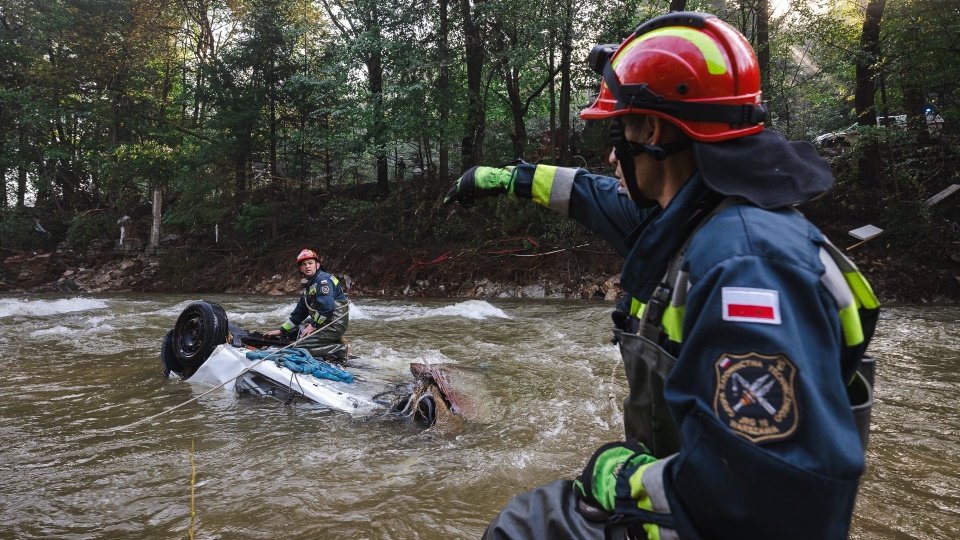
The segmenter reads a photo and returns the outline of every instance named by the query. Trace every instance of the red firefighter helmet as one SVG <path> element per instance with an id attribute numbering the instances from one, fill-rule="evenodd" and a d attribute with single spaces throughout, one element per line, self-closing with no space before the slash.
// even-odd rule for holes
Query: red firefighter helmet
<path id="1" fill-rule="evenodd" d="M 768 112 L 761 100 L 759 67 L 754 51 L 744 37 L 734 28 L 713 15 L 691 12 L 674 12 L 651 20 L 641 25 L 620 45 L 598 45 L 590 54 L 590 67 L 604 76 L 598 99 L 579 115 L 584 119 L 602 119 L 631 114 L 648 114 L 662 117 L 677 125 L 694 141 L 717 142 L 753 134 L 762 130 Z"/>
<path id="2" fill-rule="evenodd" d="M 298 254 L 296 262 L 298 266 L 302 261 L 312 259 L 316 260 L 319 263 L 321 259 L 320 258 L 317 253 L 312 250 L 308 249 L 304 249 Z"/>

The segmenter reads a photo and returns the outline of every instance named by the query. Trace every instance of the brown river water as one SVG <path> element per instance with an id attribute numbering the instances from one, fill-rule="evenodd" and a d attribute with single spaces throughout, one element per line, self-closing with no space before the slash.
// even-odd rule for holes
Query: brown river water
<path id="1" fill-rule="evenodd" d="M 424 300 L 364 298 L 355 300 L 348 334 L 359 371 L 387 386 L 412 384 L 408 362 L 455 363 L 474 373 L 463 390 L 482 405 L 475 420 L 452 429 L 426 429 L 411 420 L 376 412 L 357 415 L 218 391 L 171 411 L 209 389 L 163 376 L 158 351 L 163 336 L 194 297 L 179 295 L 26 295 L 0 294 L 0 372 L 5 379 L 0 411 L 0 539 L 171 538 L 228 539 L 430 539 L 479 538 L 491 518 L 512 495 L 556 479 L 576 476 L 596 446 L 622 436 L 618 406 L 627 388 L 617 349 L 609 343 L 609 303 L 562 300 Z M 960 539 L 960 307 L 890 306 L 885 308 L 872 349 L 879 362 L 871 441 L 851 536 L 856 539 Z M 294 298 L 216 295 L 202 298 L 222 305 L 233 323 L 250 330 L 273 329 L 288 316 Z"/>

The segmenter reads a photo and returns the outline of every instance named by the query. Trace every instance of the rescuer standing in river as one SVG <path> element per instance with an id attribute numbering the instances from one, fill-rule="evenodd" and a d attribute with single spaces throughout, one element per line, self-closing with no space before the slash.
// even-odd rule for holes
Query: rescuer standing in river
<path id="1" fill-rule="evenodd" d="M 577 481 L 558 481 L 514 497 L 489 526 L 486 538 L 637 538 L 846 539 L 864 461 L 871 392 L 858 370 L 876 322 L 878 305 L 870 287 L 854 265 L 793 207 L 827 191 L 834 183 L 829 167 L 808 143 L 790 142 L 763 127 L 768 112 L 761 99 L 757 58 L 745 38 L 731 26 L 708 14 L 681 12 L 658 17 L 639 26 L 623 44 L 596 46 L 590 56 L 591 67 L 604 77 L 599 97 L 580 117 L 610 120 L 611 156 L 621 186 L 640 209 L 627 209 L 615 190 L 592 188 L 611 185 L 583 170 L 527 165 L 507 169 L 473 168 L 447 193 L 447 202 L 504 192 L 537 201 L 602 231 L 626 257 L 620 284 L 630 296 L 629 316 L 614 318 L 630 389 L 624 404 L 626 440 L 605 445 L 595 452 Z"/>

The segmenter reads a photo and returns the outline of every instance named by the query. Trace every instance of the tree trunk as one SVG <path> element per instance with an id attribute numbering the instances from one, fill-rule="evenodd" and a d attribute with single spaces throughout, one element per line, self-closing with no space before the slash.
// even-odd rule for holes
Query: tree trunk
<path id="1" fill-rule="evenodd" d="M 550 113 L 549 120 L 549 139 L 551 155 L 551 163 L 556 164 L 558 156 L 557 147 L 557 133 L 556 118 L 557 114 L 556 101 L 556 91 L 555 78 L 550 80 L 549 91 L 549 109 Z M 551 39 L 551 44 L 549 54 L 548 69 L 553 73 L 555 64 L 555 46 Z"/>
<path id="2" fill-rule="evenodd" d="M 526 111 L 520 95 L 520 69 L 507 67 L 505 70 L 506 78 L 506 88 L 510 105 L 511 113 L 513 124 L 513 132 L 511 136 L 513 151 L 512 159 L 519 159 L 523 157 L 527 136 L 525 125 L 525 115 Z"/>
<path id="3" fill-rule="evenodd" d="M 162 213 L 162 188 L 158 187 L 154 187 L 152 193 L 152 221 L 149 241 L 149 245 L 155 247 L 159 246 L 160 236 L 160 229 Z"/>
<path id="4" fill-rule="evenodd" d="M 16 207 L 21 208 L 25 207 L 25 194 L 27 190 L 27 170 L 25 165 L 21 164 L 18 168 L 18 173 L 16 197 L 17 198 Z"/>
<path id="5" fill-rule="evenodd" d="M 440 97 L 439 106 L 440 129 L 439 138 L 439 179 L 447 182 L 449 171 L 449 146 L 447 138 L 448 132 L 447 128 L 450 113 L 449 92 L 449 67 L 448 63 L 449 51 L 448 0 L 439 0 L 439 34 L 438 38 L 440 69 L 438 88 Z"/>
<path id="6" fill-rule="evenodd" d="M 383 97 L 382 93 L 383 77 L 382 54 L 378 51 L 371 54 L 367 62 L 369 81 L 369 88 L 374 105 L 374 118 L 372 124 L 373 135 L 372 139 L 375 149 L 375 155 L 378 191 L 383 195 L 389 192 L 388 174 L 389 170 L 385 147 L 384 134 L 386 130 L 383 114 Z"/>
<path id="7" fill-rule="evenodd" d="M 236 205 L 238 209 L 245 199 L 247 188 L 247 175 L 246 162 L 245 158 L 241 157 L 234 160 L 235 188 Z"/>
<path id="8" fill-rule="evenodd" d="M 926 118 L 926 93 L 920 84 L 922 80 L 920 71 L 915 64 L 908 62 L 903 75 L 903 101 L 904 109 L 907 115 L 907 130 L 915 136 L 919 144 L 924 145 L 930 144 L 931 140 Z M 910 41 L 918 47 L 922 38 L 915 27 L 909 30 L 913 37 Z M 908 53 L 908 57 L 916 55 L 916 50 L 912 53 Z"/>
<path id="9" fill-rule="evenodd" d="M 483 39 L 482 28 L 475 24 L 470 0 L 460 0 L 463 24 L 467 70 L 467 114 L 461 148 L 461 169 L 465 170 L 479 164 L 481 157 L 482 134 L 485 121 L 484 106 L 482 98 L 482 73 L 484 61 Z M 475 4 L 479 4 L 484 0 L 475 0 Z"/>
<path id="10" fill-rule="evenodd" d="M 925 111 L 926 104 L 925 93 L 916 81 L 918 81 L 920 77 L 908 77 L 904 78 L 903 95 L 904 109 L 907 114 L 907 128 L 910 133 L 917 137 L 917 142 L 922 145 L 928 145 L 931 141 L 930 134 L 928 129 Z"/>
<path id="11" fill-rule="evenodd" d="M 881 58 L 880 42 L 879 42 L 881 22 L 886 0 L 870 0 L 867 6 L 860 42 L 861 49 L 855 60 L 856 84 L 854 104 L 857 115 L 857 124 L 861 126 L 872 126 L 876 124 L 875 91 L 876 66 Z M 862 185 L 877 185 L 879 181 L 880 150 L 877 142 L 865 144 L 863 155 L 858 160 L 858 179 Z"/>
<path id="12" fill-rule="evenodd" d="M 756 29 L 757 33 L 756 40 L 756 49 L 761 79 L 761 88 L 763 96 L 771 96 L 770 63 L 769 20 L 769 13 L 770 9 L 768 0 L 758 0 L 756 16 Z"/>
<path id="13" fill-rule="evenodd" d="M 277 154 L 277 101 L 275 93 L 275 82 L 274 80 L 275 66 L 271 66 L 271 71 L 269 75 L 268 94 L 267 98 L 269 103 L 269 130 L 270 134 L 269 147 L 269 156 L 271 176 L 271 181 L 276 181 L 278 177 Z"/>
<path id="14" fill-rule="evenodd" d="M 571 89 L 571 65 L 573 33 L 573 5 L 572 0 L 565 0 L 565 24 L 560 63 L 561 82 L 560 89 L 559 109 L 558 113 L 560 122 L 558 142 L 559 150 L 558 163 L 565 165 L 569 163 L 570 149 L 570 121 Z"/>

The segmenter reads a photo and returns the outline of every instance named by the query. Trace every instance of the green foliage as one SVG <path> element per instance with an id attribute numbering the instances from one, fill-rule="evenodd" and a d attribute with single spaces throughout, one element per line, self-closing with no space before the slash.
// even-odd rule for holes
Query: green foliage
<path id="1" fill-rule="evenodd" d="M 945 233 L 940 224 L 934 222 L 932 212 L 923 202 L 889 200 L 885 207 L 881 223 L 885 233 L 885 240 L 895 251 L 921 257 L 934 258 L 942 254 L 949 243 L 950 235 Z"/>
<path id="2" fill-rule="evenodd" d="M 335 222 L 352 222 L 363 221 L 375 225 L 383 223 L 389 224 L 393 221 L 393 209 L 387 208 L 385 204 L 373 200 L 351 199 L 343 197 L 338 197 L 331 200 L 323 210 L 321 214 L 315 217 L 320 221 L 329 220 Z"/>
<path id="3" fill-rule="evenodd" d="M 78 214 L 71 219 L 69 228 L 67 232 L 67 239 L 73 246 L 83 246 L 95 239 L 107 239 L 119 237 L 119 226 L 118 221 L 122 216 L 106 211 L 92 211 Z"/>
<path id="4" fill-rule="evenodd" d="M 177 166 L 176 157 L 171 148 L 152 141 L 147 141 L 139 144 L 127 143 L 118 145 L 105 155 L 100 170 L 100 188 L 113 194 L 114 205 L 119 209 L 130 208 L 149 198 L 151 187 L 161 187 L 171 182 Z"/>
<path id="5" fill-rule="evenodd" d="M 35 226 L 38 222 L 32 209 L 26 208 L 11 208 L 1 207 L 0 212 L 0 249 L 15 251 L 26 251 L 40 248 L 48 242 L 47 235 L 37 230 Z"/>
<path id="6" fill-rule="evenodd" d="M 265 204 L 245 203 L 241 209 L 236 219 L 236 226 L 239 230 L 249 232 L 262 229 L 266 221 L 271 217 L 271 210 L 270 206 Z"/>
<path id="7" fill-rule="evenodd" d="M 596 93 L 601 79 L 585 67 L 585 56 L 594 43 L 619 43 L 640 23 L 668 10 L 667 0 L 599 0 L 540 3 L 472 2 L 470 15 L 481 32 L 468 36 L 460 4 L 414 3 L 391 0 L 358 0 L 337 4 L 274 0 L 149 3 L 100 0 L 92 3 L 18 2 L 15 9 L 0 9 L 4 21 L 0 37 L 0 171 L 12 179 L 20 169 L 28 174 L 25 196 L 68 222 L 46 227 L 79 241 L 116 234 L 116 218 L 125 213 L 143 223 L 152 187 L 163 188 L 163 225 L 181 231 L 208 234 L 217 224 L 263 240 L 276 229 L 282 236 L 344 225 L 343 230 L 369 230 L 400 243 L 481 242 L 489 235 L 522 234 L 558 244 L 580 242 L 590 236 L 580 225 L 531 205 L 501 200 L 485 208 L 458 211 L 438 207 L 437 200 L 460 171 L 467 136 L 483 136 L 474 152 L 489 166 L 519 158 L 549 164 L 551 117 L 559 124 L 561 98 L 569 97 L 573 163 L 608 175 L 605 123 L 580 121 L 576 115 Z M 951 180 L 955 135 L 960 129 L 960 63 L 955 41 L 960 27 L 954 0 L 921 0 L 886 4 L 876 85 L 879 109 L 889 114 L 910 114 L 918 101 L 935 105 L 946 121 L 943 136 L 930 141 L 904 131 L 864 129 L 852 149 L 831 159 L 840 183 L 832 198 L 849 215 L 877 217 L 881 201 L 892 206 L 920 201 Z M 770 18 L 770 74 L 763 87 L 773 113 L 770 126 L 794 138 L 810 138 L 854 125 L 854 59 L 858 58 L 863 14 L 857 3 L 796 0 Z M 738 28 L 757 46 L 757 16 L 753 4 L 689 1 L 686 8 L 714 12 Z M 466 39 L 481 39 L 480 110 L 468 110 Z M 389 183 L 392 193 L 371 199 L 365 191 L 369 181 L 383 180 L 384 160 L 391 175 L 394 156 L 406 158 L 408 179 Z M 867 144 L 879 145 L 881 176 L 867 186 L 854 179 Z M 29 239 L 17 217 L 4 214 L 2 246 L 27 246 Z M 562 96 L 559 74 L 551 80 L 549 70 L 559 67 L 565 41 L 573 45 L 569 96 Z M 432 174 L 444 149 L 449 170 L 412 179 L 413 157 Z M 917 218 L 917 226 L 934 226 L 937 221 Z M 446 34 L 440 31 L 441 14 L 448 22 Z M 483 130 L 467 134 L 474 120 Z"/>
<path id="8" fill-rule="evenodd" d="M 530 236 L 548 243 L 565 246 L 584 242 L 593 236 L 587 229 L 577 222 L 554 212 L 546 211 L 538 205 L 523 201 L 513 201 L 505 198 L 498 201 L 496 215 L 505 234 Z"/>

